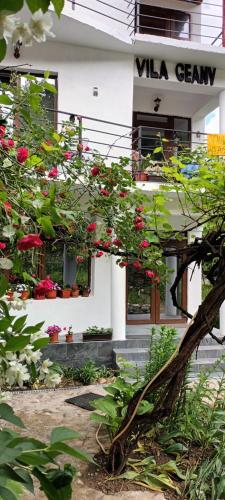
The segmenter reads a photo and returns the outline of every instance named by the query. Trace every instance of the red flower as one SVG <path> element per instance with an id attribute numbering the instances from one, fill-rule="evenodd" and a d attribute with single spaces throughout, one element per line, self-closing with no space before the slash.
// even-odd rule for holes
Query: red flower
<path id="1" fill-rule="evenodd" d="M 137 270 L 141 270 L 142 267 L 140 262 L 137 260 L 133 262 L 133 267 Z"/>
<path id="2" fill-rule="evenodd" d="M 140 222 L 135 224 L 135 229 L 139 231 L 140 230 L 144 229 L 145 227 L 145 223 L 144 222 Z"/>
<path id="3" fill-rule="evenodd" d="M 97 247 L 100 246 L 102 246 L 103 242 L 102 240 L 98 240 L 94 242 L 93 245 Z"/>
<path id="4" fill-rule="evenodd" d="M 108 235 L 112 235 L 113 230 L 111 229 L 113 228 L 108 228 L 107 227 L 106 232 Z"/>
<path id="5" fill-rule="evenodd" d="M 13 139 L 8 139 L 8 146 L 9 148 L 13 148 L 15 145 L 15 143 Z"/>
<path id="6" fill-rule="evenodd" d="M 137 207 L 135 210 L 137 213 L 142 213 L 144 211 L 144 207 L 142 206 Z"/>
<path id="7" fill-rule="evenodd" d="M 116 238 L 116 239 L 113 240 L 113 244 L 118 247 L 120 247 L 122 244 L 121 240 Z"/>
<path id="8" fill-rule="evenodd" d="M 57 167 L 53 167 L 50 171 L 48 175 L 49 178 L 56 178 L 58 176 L 59 172 Z"/>
<path id="9" fill-rule="evenodd" d="M 150 270 L 146 270 L 145 273 L 146 276 L 151 279 L 155 277 L 155 273 L 154 272 Z"/>
<path id="10" fill-rule="evenodd" d="M 86 227 L 86 231 L 90 233 L 95 231 L 97 224 L 95 223 L 91 223 Z"/>
<path id="11" fill-rule="evenodd" d="M 76 257 L 76 261 L 79 265 L 79 263 L 83 263 L 85 259 L 83 258 L 85 257 L 79 256 Z"/>
<path id="12" fill-rule="evenodd" d="M 125 198 L 127 195 L 128 194 L 127 191 L 121 191 L 119 194 L 119 195 L 121 198 Z"/>
<path id="13" fill-rule="evenodd" d="M 89 146 L 86 146 L 85 149 L 86 152 L 89 152 L 91 150 Z"/>
<path id="14" fill-rule="evenodd" d="M 122 268 L 127 267 L 129 265 L 128 261 L 123 261 L 119 263 L 119 266 Z"/>
<path id="15" fill-rule="evenodd" d="M 2 242 L 0 242 L 0 250 L 4 250 L 6 248 L 6 244 Z"/>
<path id="16" fill-rule="evenodd" d="M 6 127 L 4 125 L 0 125 L 0 138 L 4 137 L 4 136 L 6 132 Z"/>
<path id="17" fill-rule="evenodd" d="M 100 192 L 101 195 L 105 197 L 107 197 L 111 194 L 110 193 L 107 189 L 101 189 Z"/>
<path id="18" fill-rule="evenodd" d="M 144 240 L 140 242 L 139 247 L 142 248 L 147 248 L 151 245 L 150 244 L 147 240 Z"/>
<path id="19" fill-rule="evenodd" d="M 72 152 L 70 151 L 66 151 L 65 153 L 64 151 L 64 156 L 66 160 L 70 160 L 72 156 Z"/>
<path id="20" fill-rule="evenodd" d="M 17 243 L 17 248 L 21 251 L 25 251 L 35 247 L 39 247 L 43 245 L 43 243 L 38 234 L 28 234 L 20 239 Z"/>
<path id="21" fill-rule="evenodd" d="M 111 245 L 111 241 L 107 241 L 103 243 L 103 248 L 105 249 L 109 249 L 109 248 Z"/>
<path id="22" fill-rule="evenodd" d="M 8 211 L 12 210 L 12 206 L 7 200 L 5 203 L 4 201 L 4 206 L 6 211 Z"/>
<path id="23" fill-rule="evenodd" d="M 29 155 L 29 152 L 27 148 L 25 147 L 21 147 L 17 149 L 17 161 L 22 164 L 23 163 L 26 161 Z"/>
<path id="24" fill-rule="evenodd" d="M 158 275 L 155 279 L 155 282 L 159 284 L 160 282 L 161 281 L 159 276 Z"/>
<path id="25" fill-rule="evenodd" d="M 43 196 L 47 197 L 49 193 L 47 192 L 49 191 L 43 191 L 42 194 Z"/>
<path id="26" fill-rule="evenodd" d="M 103 256 L 104 252 L 102 251 L 100 251 L 96 253 L 96 257 L 99 258 Z"/>
<path id="27" fill-rule="evenodd" d="M 94 176 L 95 176 L 99 175 L 100 171 L 100 168 L 97 166 L 93 166 L 95 167 L 92 167 L 91 171 L 91 175 Z"/>
<path id="28" fill-rule="evenodd" d="M 3 139 L 1 139 L 1 145 L 4 150 L 7 150 L 14 147 L 15 143 L 14 144 L 14 140 L 10 139 L 9 140 Z"/>
<path id="29" fill-rule="evenodd" d="M 138 216 L 135 218 L 135 222 L 134 220 L 135 224 L 136 224 L 143 221 L 142 217 Z"/>

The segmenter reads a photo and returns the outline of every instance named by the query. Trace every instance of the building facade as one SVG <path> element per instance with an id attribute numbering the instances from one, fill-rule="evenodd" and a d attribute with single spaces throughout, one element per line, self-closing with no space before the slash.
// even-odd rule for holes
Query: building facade
<path id="1" fill-rule="evenodd" d="M 182 145 L 194 148 L 206 142 L 205 117 L 216 108 L 220 107 L 220 132 L 225 134 L 225 46 L 224 1 L 218 0 L 171 0 L 168 7 L 168 0 L 80 0 L 67 0 L 60 21 L 55 16 L 53 32 L 57 35 L 53 41 L 23 48 L 19 62 L 23 70 L 41 74 L 47 69 L 58 88 L 57 101 L 51 104 L 57 111 L 57 119 L 59 123 L 66 117 L 79 117 L 84 128 L 82 142 L 106 155 L 109 161 L 122 155 L 130 156 L 134 148 L 144 157 L 158 146 L 159 135 L 167 139 L 166 154 L 171 154 Z M 113 340 L 125 340 L 127 331 L 147 330 L 151 324 L 169 324 L 184 326 L 185 320 L 173 306 L 169 292 L 170 282 L 161 290 L 151 290 L 132 273 L 116 266 L 116 258 L 106 256 L 91 263 L 90 276 L 91 292 L 89 297 L 49 301 L 29 301 L 27 307 L 30 323 L 36 323 L 42 318 L 49 324 L 56 323 L 63 327 L 72 325 L 75 332 L 83 332 L 88 326 L 113 327 Z M 201 269 L 190 269 L 179 292 L 184 305 L 193 314 L 201 302 Z M 161 180 L 149 171 L 136 173 L 137 185 L 147 194 L 159 188 Z M 171 220 L 175 229 L 182 228 L 182 217 L 173 198 L 170 202 Z M 179 262 L 174 258 L 167 258 L 167 264 L 171 269 L 171 283 Z M 225 330 L 225 307 L 221 308 L 221 329 Z M 16 65 L 13 56 L 8 58 L 5 65 Z M 155 158 L 156 166 L 160 164 L 160 155 Z M 194 233 L 190 238 L 200 234 Z"/>

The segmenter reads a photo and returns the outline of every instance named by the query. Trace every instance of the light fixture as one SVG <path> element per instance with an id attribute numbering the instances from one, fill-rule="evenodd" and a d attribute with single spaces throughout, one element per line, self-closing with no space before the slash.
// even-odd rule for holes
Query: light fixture
<path id="1" fill-rule="evenodd" d="M 154 112 L 158 112 L 160 107 L 161 102 L 161 98 L 157 97 L 158 98 L 154 99 L 155 106 L 154 107 Z"/>

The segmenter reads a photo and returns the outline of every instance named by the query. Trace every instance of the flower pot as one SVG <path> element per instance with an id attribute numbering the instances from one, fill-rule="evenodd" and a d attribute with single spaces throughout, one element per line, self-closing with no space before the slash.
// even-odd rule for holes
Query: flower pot
<path id="1" fill-rule="evenodd" d="M 76 290 L 71 290 L 71 297 L 79 297 L 79 292 L 80 294 L 79 290 L 80 289 Z"/>
<path id="2" fill-rule="evenodd" d="M 67 334 L 66 337 L 66 342 L 68 343 L 72 343 L 73 341 L 73 334 Z"/>
<path id="3" fill-rule="evenodd" d="M 143 182 L 148 180 L 148 174 L 144 172 L 140 172 L 142 171 L 139 172 L 135 172 L 134 176 L 136 181 L 141 181 Z"/>
<path id="4" fill-rule="evenodd" d="M 13 297 L 14 293 L 12 292 L 7 292 L 6 296 L 7 294 L 7 299 L 8 301 L 12 301 L 13 299 Z"/>
<path id="5" fill-rule="evenodd" d="M 22 291 L 20 295 L 20 299 L 23 300 L 28 300 L 30 296 L 30 292 L 27 290 L 23 291 Z"/>
<path id="6" fill-rule="evenodd" d="M 84 297 L 89 297 L 90 294 L 90 290 L 83 290 L 82 295 Z"/>
<path id="7" fill-rule="evenodd" d="M 44 300 L 45 298 L 45 294 L 41 294 L 35 293 L 34 296 L 35 300 Z"/>
<path id="8" fill-rule="evenodd" d="M 55 290 L 50 290 L 46 292 L 46 298 L 49 299 L 55 299 L 57 295 L 57 291 Z"/>
<path id="9" fill-rule="evenodd" d="M 60 293 L 60 297 L 63 298 L 70 298 L 71 294 L 71 289 L 64 289 L 66 290 L 61 290 Z"/>
<path id="10" fill-rule="evenodd" d="M 85 334 L 84 332 L 83 337 L 83 342 L 98 341 L 108 341 L 112 340 L 112 333 L 99 334 L 93 335 L 95 334 L 89 335 L 91 334 Z"/>
<path id="11" fill-rule="evenodd" d="M 52 333 L 50 336 L 49 334 L 50 343 L 58 343 L 59 339 L 59 333 L 57 332 Z"/>

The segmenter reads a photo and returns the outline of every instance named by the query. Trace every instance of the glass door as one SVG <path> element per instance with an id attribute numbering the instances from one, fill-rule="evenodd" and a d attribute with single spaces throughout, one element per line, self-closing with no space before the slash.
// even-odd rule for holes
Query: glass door
<path id="1" fill-rule="evenodd" d="M 151 286 L 149 280 L 144 273 L 138 271 L 133 268 L 130 268 L 127 273 L 127 324 L 134 324 L 155 323 L 155 295 Z"/>

